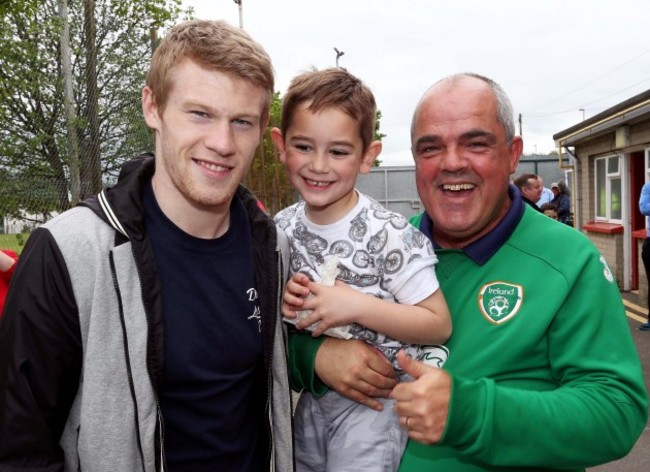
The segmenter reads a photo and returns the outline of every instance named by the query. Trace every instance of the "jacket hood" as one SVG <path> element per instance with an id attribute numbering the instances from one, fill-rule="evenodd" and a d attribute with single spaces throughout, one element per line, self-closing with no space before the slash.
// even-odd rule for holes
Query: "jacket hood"
<path id="1" fill-rule="evenodd" d="M 143 188 L 153 176 L 155 171 L 155 156 L 151 153 L 145 153 L 126 162 L 121 169 L 117 183 L 103 192 L 105 199 L 117 220 L 121 225 L 129 239 L 139 241 L 143 239 L 146 234 L 143 221 L 144 210 L 141 197 Z M 250 191 L 240 184 L 237 190 L 236 194 L 242 201 L 253 227 L 253 235 L 260 234 L 255 228 L 263 229 L 258 225 L 262 225 L 266 229 L 273 225 L 269 217 L 259 208 L 257 199 Z M 90 208 L 103 220 L 111 226 L 115 226 L 103 210 L 100 204 L 100 195 L 93 195 L 78 204 Z M 270 232 L 275 233 L 273 227 Z"/>
<path id="2" fill-rule="evenodd" d="M 142 240 L 145 233 L 142 216 L 144 212 L 141 197 L 143 187 L 153 176 L 155 168 L 155 160 L 153 154 L 147 153 L 126 162 L 120 172 L 117 183 L 103 192 L 105 198 L 117 219 L 131 240 Z M 99 201 L 99 194 L 82 201 L 79 205 L 89 207 L 103 220 L 108 224 L 112 225 L 102 208 Z"/>

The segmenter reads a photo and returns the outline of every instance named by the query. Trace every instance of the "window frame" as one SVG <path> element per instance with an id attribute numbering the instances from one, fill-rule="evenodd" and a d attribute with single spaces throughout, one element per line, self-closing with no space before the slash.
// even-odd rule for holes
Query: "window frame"
<path id="1" fill-rule="evenodd" d="M 622 224 L 623 222 L 623 182 L 621 169 L 623 165 L 623 160 L 624 156 L 619 153 L 614 153 L 598 157 L 594 159 L 594 207 L 595 221 Z M 613 182 L 618 182 L 619 198 L 619 206 L 620 218 L 614 218 L 612 215 L 613 211 L 612 204 L 612 190 Z M 599 214 L 600 208 L 599 196 L 600 194 L 599 177 L 603 177 L 605 188 L 604 214 Z M 617 169 L 614 173 L 610 170 L 614 158 L 618 161 Z M 605 175 L 601 176 L 599 172 L 599 163 L 604 161 L 604 167 Z"/>

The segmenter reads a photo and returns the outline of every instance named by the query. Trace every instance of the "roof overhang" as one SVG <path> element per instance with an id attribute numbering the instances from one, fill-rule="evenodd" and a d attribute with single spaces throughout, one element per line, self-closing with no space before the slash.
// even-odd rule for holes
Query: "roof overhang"
<path id="1" fill-rule="evenodd" d="M 614 132 L 621 126 L 634 124 L 637 122 L 647 120 L 650 116 L 650 90 L 649 90 L 616 105 L 580 123 L 553 135 L 555 142 L 558 147 L 565 146 L 571 146 L 581 142 L 607 133 Z"/>

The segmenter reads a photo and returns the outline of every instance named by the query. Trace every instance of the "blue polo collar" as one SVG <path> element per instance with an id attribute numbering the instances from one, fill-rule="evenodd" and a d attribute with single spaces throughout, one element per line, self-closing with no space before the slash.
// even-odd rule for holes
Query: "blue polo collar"
<path id="1" fill-rule="evenodd" d="M 464 247 L 461 250 L 478 265 L 482 265 L 488 261 L 505 243 L 514 231 L 522 217 L 525 210 L 525 206 L 520 193 L 514 185 L 510 183 L 508 193 L 512 203 L 504 218 L 498 224 L 494 229 L 479 239 Z M 433 223 L 428 214 L 424 212 L 420 224 L 420 229 L 431 241 L 436 251 L 441 249 L 434 239 L 433 234 Z"/>

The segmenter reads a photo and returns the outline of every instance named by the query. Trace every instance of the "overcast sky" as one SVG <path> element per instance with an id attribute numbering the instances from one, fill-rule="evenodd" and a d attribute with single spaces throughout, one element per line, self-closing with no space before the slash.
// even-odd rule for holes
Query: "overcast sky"
<path id="1" fill-rule="evenodd" d="M 272 59 L 276 73 L 276 90 L 283 94 L 293 76 L 313 66 L 320 69 L 337 65 L 335 47 L 344 52 L 338 64 L 361 78 L 373 91 L 382 114 L 381 131 L 387 135 L 384 139 L 383 165 L 408 165 L 412 163 L 409 147 L 409 129 L 412 112 L 423 92 L 436 80 L 456 72 L 475 72 L 488 76 L 501 84 L 512 100 L 516 119 L 521 113 L 524 153 L 546 153 L 554 149 L 553 135 L 599 112 L 650 88 L 650 44 L 647 26 L 650 19 L 650 0 L 242 0 L 243 28 L 263 45 Z M 233 0 L 183 0 L 184 6 L 193 6 L 197 18 L 222 19 L 239 26 L 239 8 Z"/>

